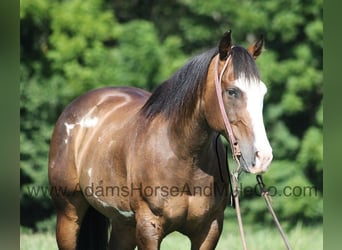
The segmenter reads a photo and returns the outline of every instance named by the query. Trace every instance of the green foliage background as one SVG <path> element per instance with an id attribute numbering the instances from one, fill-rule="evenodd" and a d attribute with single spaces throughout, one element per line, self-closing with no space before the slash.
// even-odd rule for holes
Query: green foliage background
<path id="1" fill-rule="evenodd" d="M 323 142 L 322 138 L 323 118 L 322 100 L 323 96 L 323 1 L 275 0 L 256 1 L 242 0 L 222 0 L 200 1 L 193 0 L 151 1 L 99 0 L 20 0 L 20 48 L 21 52 L 20 85 L 20 146 L 21 224 L 38 230 L 45 228 L 54 212 L 51 200 L 43 195 L 33 196 L 28 193 L 28 188 L 41 185 L 47 187 L 47 159 L 49 142 L 54 124 L 65 106 L 74 98 L 91 89 L 106 86 L 119 86 L 128 85 L 140 87 L 151 91 L 193 56 L 216 45 L 224 31 L 232 29 L 234 42 L 247 47 L 262 32 L 265 36 L 266 44 L 264 53 L 257 60 L 262 79 L 268 87 L 264 108 L 265 126 L 274 151 L 274 160 L 270 170 L 265 176 L 265 182 L 279 190 L 287 186 L 314 187 L 318 193 L 308 195 L 274 196 L 273 201 L 281 220 L 293 225 L 300 221 L 306 224 L 321 223 L 323 211 L 322 186 L 323 164 Z M 250 222 L 270 221 L 263 202 L 254 195 L 242 195 L 242 212 Z M 254 176 L 244 176 L 241 181 L 246 185 L 255 186 Z"/>

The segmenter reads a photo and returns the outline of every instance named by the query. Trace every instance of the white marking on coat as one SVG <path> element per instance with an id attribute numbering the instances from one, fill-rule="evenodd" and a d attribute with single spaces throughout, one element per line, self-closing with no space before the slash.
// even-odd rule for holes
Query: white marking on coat
<path id="1" fill-rule="evenodd" d="M 104 201 L 100 199 L 97 195 L 93 194 L 94 198 L 96 198 L 96 199 L 103 207 L 108 208 L 113 207 L 111 205 Z"/>
<path id="2" fill-rule="evenodd" d="M 52 161 L 50 165 L 50 168 L 54 168 L 55 166 L 55 161 Z"/>
<path id="3" fill-rule="evenodd" d="M 64 140 L 65 144 L 67 144 L 70 136 L 71 136 L 71 132 L 73 128 L 74 129 L 76 125 L 80 125 L 83 128 L 90 128 L 96 126 L 96 125 L 98 122 L 98 118 L 96 117 L 90 118 L 92 117 L 83 117 L 79 122 L 72 124 L 72 123 L 70 124 L 66 122 L 64 124 L 66 128 L 66 132 L 67 136 Z"/>
<path id="4" fill-rule="evenodd" d="M 125 211 L 121 210 L 117 207 L 116 206 L 112 206 L 112 205 L 100 199 L 97 195 L 93 194 L 94 198 L 96 198 L 97 202 L 98 202 L 105 208 L 111 208 L 118 212 L 121 215 L 126 218 L 132 218 L 134 216 L 134 212 L 132 211 Z"/>
<path id="5" fill-rule="evenodd" d="M 75 126 L 77 124 L 68 124 L 66 121 L 64 124 L 66 128 L 67 137 L 64 141 L 66 145 L 68 142 L 68 138 L 70 137 L 71 131 Z"/>
<path id="6" fill-rule="evenodd" d="M 84 117 L 86 118 L 82 118 L 82 119 L 79 123 L 80 126 L 83 127 L 87 128 L 96 126 L 96 125 L 98 122 L 98 118 L 96 117 L 91 118 L 89 117 Z"/>
<path id="7" fill-rule="evenodd" d="M 117 208 L 115 209 L 123 216 L 127 218 L 132 218 L 134 216 L 134 212 L 132 211 L 123 211 Z"/>

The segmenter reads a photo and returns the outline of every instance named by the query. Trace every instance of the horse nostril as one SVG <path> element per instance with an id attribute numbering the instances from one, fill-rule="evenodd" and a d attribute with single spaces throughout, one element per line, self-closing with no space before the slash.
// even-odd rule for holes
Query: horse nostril
<path id="1" fill-rule="evenodd" d="M 255 157 L 253 161 L 252 160 L 252 165 L 253 167 L 256 166 L 256 162 L 257 162 L 259 158 L 260 161 L 261 155 L 260 151 L 256 151 L 255 153 Z"/>
<path id="2" fill-rule="evenodd" d="M 254 158 L 251 163 L 253 168 L 254 167 L 256 166 L 257 157 L 258 157 L 257 153 L 256 153 Z"/>

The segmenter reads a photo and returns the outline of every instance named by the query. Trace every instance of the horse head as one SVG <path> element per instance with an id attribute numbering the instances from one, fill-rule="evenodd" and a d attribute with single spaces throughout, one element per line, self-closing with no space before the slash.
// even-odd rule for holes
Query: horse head
<path id="1" fill-rule="evenodd" d="M 214 57 L 210 66 L 207 82 L 207 86 L 204 98 L 206 118 L 209 125 L 215 130 L 221 133 L 232 143 L 238 143 L 240 152 L 239 160 L 244 171 L 254 173 L 261 173 L 266 171 L 273 158 L 271 146 L 267 137 L 262 114 L 264 96 L 267 91 L 266 85 L 260 79 L 257 67 L 254 60 L 261 54 L 264 42 L 262 37 L 257 41 L 246 49 L 240 46 L 233 46 L 231 42 L 231 31 L 224 33 L 218 47 L 218 54 Z M 216 93 L 214 93 L 213 78 L 216 82 Z M 218 100 L 221 99 L 221 111 Z M 225 115 L 227 123 L 224 121 Z"/>

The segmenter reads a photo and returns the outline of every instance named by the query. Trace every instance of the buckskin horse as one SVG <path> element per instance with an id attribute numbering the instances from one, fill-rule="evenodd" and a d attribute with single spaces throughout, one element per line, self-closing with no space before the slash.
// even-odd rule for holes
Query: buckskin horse
<path id="1" fill-rule="evenodd" d="M 59 249 L 134 249 L 137 245 L 140 250 L 159 249 L 163 238 L 175 230 L 187 236 L 191 242 L 191 249 L 215 249 L 223 226 L 224 212 L 229 199 L 229 176 L 223 143 L 217 139 L 220 134 L 229 139 L 219 105 L 218 96 L 223 100 L 224 109 L 241 152 L 240 158 L 242 171 L 253 173 L 260 173 L 266 171 L 272 159 L 272 150 L 265 132 L 262 113 L 264 96 L 267 90 L 265 85 L 260 79 L 255 60 L 261 53 L 263 46 L 263 38 L 259 39 L 246 49 L 240 46 L 233 46 L 231 42 L 231 31 L 224 33 L 217 47 L 196 56 L 156 89 L 152 94 L 141 89 L 130 87 L 107 87 L 90 91 L 79 97 L 66 107 L 57 121 L 51 140 L 49 160 L 49 185 L 64 192 L 52 192 L 52 196 L 57 212 L 56 239 Z M 221 75 L 219 82 L 221 90 L 216 95 L 215 80 L 216 75 Z"/>

